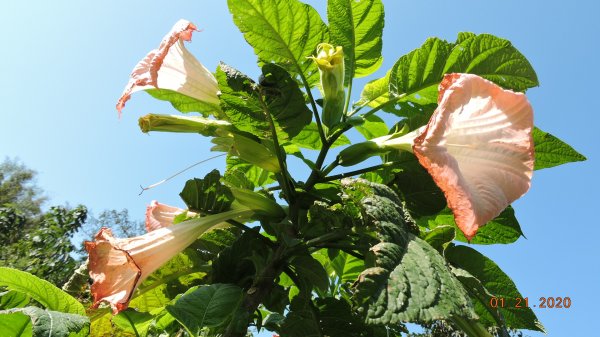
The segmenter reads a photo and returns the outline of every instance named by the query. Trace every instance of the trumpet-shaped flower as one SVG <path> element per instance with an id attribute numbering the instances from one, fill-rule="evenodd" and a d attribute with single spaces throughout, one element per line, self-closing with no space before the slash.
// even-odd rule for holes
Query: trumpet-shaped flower
<path id="1" fill-rule="evenodd" d="M 150 232 L 160 228 L 172 226 L 174 221 L 175 217 L 186 212 L 189 217 L 193 217 L 197 215 L 197 213 L 176 207 L 160 203 L 155 200 L 154 199 L 148 207 L 147 207 L 145 220 L 146 230 Z"/>
<path id="2" fill-rule="evenodd" d="M 130 79 L 117 103 L 117 111 L 121 112 L 132 93 L 143 90 L 155 88 L 173 90 L 212 105 L 218 105 L 219 101 L 217 96 L 218 85 L 214 75 L 199 62 L 185 47 L 183 41 L 191 41 L 192 33 L 197 30 L 196 26 L 187 20 L 179 20 L 164 38 L 158 48 L 148 53 L 134 68 L 131 74 Z"/>
<path id="3" fill-rule="evenodd" d="M 478 76 L 469 74 L 449 74 L 444 77 L 439 89 L 438 106 L 427 125 L 401 137 L 386 136 L 371 140 L 383 148 L 392 148 L 412 151 L 427 170 L 444 193 L 449 207 L 453 211 L 457 225 L 469 240 L 476 234 L 478 228 L 494 218 L 511 203 L 527 192 L 530 186 L 534 163 L 534 148 L 532 136 L 533 122 L 533 111 L 525 95 L 501 88 L 493 83 Z"/>
<path id="4" fill-rule="evenodd" d="M 136 287 L 153 272 L 191 244 L 202 234 L 221 222 L 243 216 L 251 215 L 252 211 L 245 209 L 238 209 L 226 212 L 190 220 L 171 226 L 159 228 L 141 236 L 130 238 L 115 238 L 110 229 L 104 227 L 96 234 L 94 242 L 85 241 L 85 247 L 89 254 L 89 274 L 93 281 L 91 291 L 94 298 L 94 308 L 102 302 L 109 302 L 114 314 L 126 309 Z"/>

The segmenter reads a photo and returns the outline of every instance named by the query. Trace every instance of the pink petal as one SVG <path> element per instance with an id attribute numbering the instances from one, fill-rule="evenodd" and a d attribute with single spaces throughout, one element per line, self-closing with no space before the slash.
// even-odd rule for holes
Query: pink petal
<path id="1" fill-rule="evenodd" d="M 218 104 L 218 86 L 214 77 L 184 46 L 183 41 L 191 41 L 192 33 L 197 30 L 196 26 L 187 20 L 179 20 L 164 38 L 158 48 L 148 53 L 133 69 L 129 81 L 117 103 L 117 109 L 120 113 L 133 92 L 154 88 L 170 89 L 208 103 Z"/>
<path id="2" fill-rule="evenodd" d="M 154 199 L 147 208 L 146 213 L 146 228 L 148 232 L 161 228 L 166 227 L 173 225 L 174 218 L 178 215 L 184 213 L 186 210 L 180 208 L 159 203 Z M 190 212 L 194 215 L 196 213 Z"/>
<path id="3" fill-rule="evenodd" d="M 533 111 L 524 94 L 502 89 L 493 83 L 478 76 L 469 74 L 448 74 L 440 85 L 438 101 L 439 105 L 422 133 L 415 139 L 413 149 L 421 165 L 425 167 L 446 196 L 449 206 L 453 211 L 457 225 L 469 240 L 476 234 L 478 228 L 494 218 L 511 203 L 528 191 L 533 170 L 534 158 L 534 150 L 531 132 L 533 128 Z"/>

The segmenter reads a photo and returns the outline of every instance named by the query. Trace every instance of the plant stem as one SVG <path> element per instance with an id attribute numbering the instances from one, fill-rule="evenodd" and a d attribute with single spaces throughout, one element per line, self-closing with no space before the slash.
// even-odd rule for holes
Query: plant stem
<path id="1" fill-rule="evenodd" d="M 319 116 L 317 107 L 313 96 L 311 90 L 310 86 L 307 80 L 302 72 L 300 72 L 300 76 L 307 93 L 312 109 L 318 129 L 319 133 L 322 143 L 326 143 L 326 138 L 325 133 L 323 129 L 322 123 Z"/>
<path id="2" fill-rule="evenodd" d="M 258 95 L 259 101 L 269 124 L 270 130 L 273 137 L 273 142 L 275 149 L 276 154 L 281 171 L 280 175 L 281 177 L 280 185 L 281 185 L 285 194 L 287 200 L 291 203 L 294 197 L 293 193 L 294 189 L 291 185 L 292 184 L 286 164 L 285 159 L 281 153 L 281 150 L 276 129 L 274 122 L 269 110 L 262 97 L 262 95 Z"/>
<path id="3" fill-rule="evenodd" d="M 341 179 L 347 177 L 358 175 L 364 173 L 370 172 L 383 168 L 391 166 L 395 164 L 395 162 L 389 162 L 381 164 L 361 169 L 340 174 L 327 177 L 323 178 L 317 182 L 326 182 Z"/>

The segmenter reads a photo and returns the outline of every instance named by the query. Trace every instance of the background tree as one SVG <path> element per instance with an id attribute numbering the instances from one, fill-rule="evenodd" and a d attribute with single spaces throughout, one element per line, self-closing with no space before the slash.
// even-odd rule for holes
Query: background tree
<path id="1" fill-rule="evenodd" d="M 85 206 L 80 205 L 74 208 L 67 206 L 51 206 L 47 212 L 42 212 L 41 206 L 47 200 L 42 191 L 35 183 L 36 172 L 15 160 L 7 159 L 0 165 L 0 244 L 3 248 L 0 252 L 0 266 L 11 267 L 26 271 L 59 285 L 65 282 L 72 273 L 76 265 L 76 261 L 72 254 L 76 249 L 71 240 L 73 235 L 83 224 L 87 217 L 87 210 Z"/>

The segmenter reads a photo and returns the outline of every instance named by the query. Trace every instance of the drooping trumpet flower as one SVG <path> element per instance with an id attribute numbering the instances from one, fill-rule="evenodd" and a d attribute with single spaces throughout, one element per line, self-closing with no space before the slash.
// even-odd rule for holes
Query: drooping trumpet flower
<path id="1" fill-rule="evenodd" d="M 351 146 L 340 153 L 339 159 L 342 165 L 363 161 L 362 156 L 396 149 L 413 152 L 446 196 L 449 208 L 453 211 L 457 226 L 470 241 L 479 228 L 497 216 L 510 204 L 528 191 L 534 167 L 533 120 L 532 108 L 524 94 L 506 90 L 487 80 L 473 74 L 447 74 L 439 86 L 438 106 L 428 124 L 403 136 L 391 135 L 380 137 L 365 143 L 357 144 L 353 151 Z"/>
<path id="2" fill-rule="evenodd" d="M 94 298 L 94 308 L 102 302 L 108 302 L 115 314 L 127 308 L 130 300 L 136 288 L 140 284 L 153 272 L 191 244 L 204 232 L 227 220 L 249 216 L 254 212 L 246 208 L 240 208 L 217 214 L 193 219 L 174 225 L 161 227 L 141 236 L 129 238 L 115 238 L 110 229 L 104 227 L 97 233 L 93 242 L 85 241 L 85 247 L 89 254 L 89 274 L 93 281 L 91 292 Z M 162 221 L 166 220 L 168 216 L 163 214 Z"/>
<path id="3" fill-rule="evenodd" d="M 197 60 L 184 46 L 184 41 L 191 41 L 192 33 L 198 29 L 193 23 L 185 20 L 179 20 L 164 38 L 158 48 L 151 51 L 135 66 L 131 74 L 130 79 L 116 105 L 117 111 L 121 112 L 132 93 L 143 90 L 156 88 L 173 90 L 213 106 L 218 106 L 219 100 L 217 95 L 218 85 L 215 76 Z"/>

